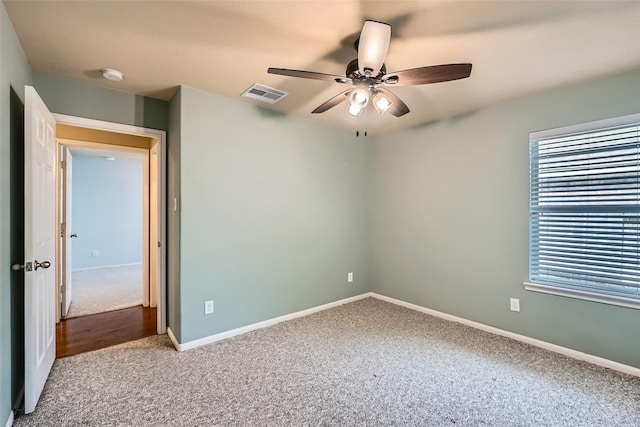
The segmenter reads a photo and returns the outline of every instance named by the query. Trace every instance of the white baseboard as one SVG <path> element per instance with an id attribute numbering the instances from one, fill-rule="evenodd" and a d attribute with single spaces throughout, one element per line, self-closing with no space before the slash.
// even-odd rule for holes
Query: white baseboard
<path id="1" fill-rule="evenodd" d="M 300 311 L 252 324 L 195 340 L 180 344 L 176 340 L 174 335 L 168 330 L 169 337 L 178 351 L 184 351 L 249 332 L 255 330 L 267 327 L 282 322 L 305 316 L 359 300 L 372 296 L 370 292 L 348 298 Z"/>
<path id="2" fill-rule="evenodd" d="M 72 272 L 86 271 L 110 268 L 117 268 L 121 267 L 138 266 L 143 264 L 139 262 L 137 263 L 120 264 L 114 265 L 95 266 L 93 267 L 84 267 L 80 268 L 72 269 Z"/>
<path id="3" fill-rule="evenodd" d="M 447 320 L 459 323 L 487 332 L 506 337 L 538 347 L 573 358 L 618 371 L 635 376 L 640 377 L 640 368 L 634 367 L 564 347 L 526 336 L 511 332 L 473 321 L 444 313 L 400 300 L 374 293 L 369 293 L 372 297 L 427 314 Z"/>
<path id="4" fill-rule="evenodd" d="M 10 411 L 9 416 L 5 425 L 7 427 L 12 427 L 14 420 L 14 412 L 12 411 Z"/>
<path id="5" fill-rule="evenodd" d="M 180 344 L 171 330 L 167 328 L 168 335 L 177 351 L 183 351 L 246 333 L 258 329 L 264 328 L 285 321 L 305 316 L 345 304 L 366 298 L 371 297 L 440 318 L 469 326 L 483 331 L 502 336 L 522 342 L 573 358 L 638 377 L 640 377 L 640 368 L 634 367 L 543 341 L 452 315 L 372 292 L 367 292 L 359 295 L 275 318 L 220 333 Z"/>

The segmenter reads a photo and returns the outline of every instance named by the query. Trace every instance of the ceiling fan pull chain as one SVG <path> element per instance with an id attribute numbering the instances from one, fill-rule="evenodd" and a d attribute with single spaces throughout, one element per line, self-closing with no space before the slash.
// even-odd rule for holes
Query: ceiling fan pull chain
<path id="1" fill-rule="evenodd" d="M 365 138 L 367 136 L 368 118 L 368 114 L 367 112 L 368 108 L 365 108 L 364 111 L 364 115 L 365 129 L 364 134 Z"/>

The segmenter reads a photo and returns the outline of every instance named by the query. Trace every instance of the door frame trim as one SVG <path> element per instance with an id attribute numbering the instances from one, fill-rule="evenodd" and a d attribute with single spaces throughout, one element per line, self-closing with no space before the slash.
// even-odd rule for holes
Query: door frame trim
<path id="1" fill-rule="evenodd" d="M 158 297 L 157 312 L 157 330 L 160 335 L 166 333 L 167 324 L 166 319 L 167 296 L 166 291 L 166 181 L 166 131 L 98 120 L 52 113 L 57 123 L 72 126 L 152 138 L 158 139 L 159 147 L 158 162 L 159 180 L 158 191 L 159 195 L 158 228 L 158 240 L 160 244 L 160 249 L 158 270 L 157 293 Z"/>

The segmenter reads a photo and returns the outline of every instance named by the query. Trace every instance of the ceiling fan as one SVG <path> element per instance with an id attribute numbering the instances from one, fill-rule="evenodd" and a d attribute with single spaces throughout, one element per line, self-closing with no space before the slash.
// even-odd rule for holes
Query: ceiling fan
<path id="1" fill-rule="evenodd" d="M 357 118 L 370 102 L 381 115 L 387 111 L 397 117 L 402 116 L 410 111 L 407 105 L 384 86 L 408 86 L 442 82 L 466 78 L 470 76 L 472 64 L 468 63 L 462 63 L 428 66 L 387 73 L 384 62 L 387 52 L 391 35 L 391 25 L 371 20 L 366 20 L 359 37 L 354 44 L 359 56 L 347 65 L 345 76 L 298 70 L 279 68 L 269 68 L 267 73 L 303 78 L 330 81 L 353 86 L 328 100 L 312 111 L 312 113 L 322 113 L 349 99 L 348 113 Z"/>

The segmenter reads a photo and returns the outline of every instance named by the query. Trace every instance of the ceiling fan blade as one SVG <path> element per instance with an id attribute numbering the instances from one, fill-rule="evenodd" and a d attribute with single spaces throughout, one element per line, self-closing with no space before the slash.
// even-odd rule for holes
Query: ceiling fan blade
<path id="1" fill-rule="evenodd" d="M 377 75 L 384 62 L 389 45 L 391 34 L 391 27 L 389 24 L 368 20 L 366 20 L 363 26 L 358 43 L 358 61 L 360 74 L 364 76 L 368 71 L 373 76 Z"/>
<path id="2" fill-rule="evenodd" d="M 383 79 L 383 83 L 396 86 L 407 86 L 443 82 L 466 78 L 470 76 L 472 64 L 468 63 L 462 63 L 460 64 L 448 64 L 423 67 L 388 73 Z"/>
<path id="3" fill-rule="evenodd" d="M 277 68 L 268 68 L 268 73 L 294 77 L 311 79 L 328 81 L 342 83 L 351 83 L 351 79 L 349 79 L 343 76 L 307 71 L 289 69 Z"/>
<path id="4" fill-rule="evenodd" d="M 409 108 L 403 101 L 390 91 L 382 87 L 379 86 L 375 88 L 385 95 L 393 102 L 387 111 L 394 116 L 399 117 L 404 115 L 410 112 Z"/>
<path id="5" fill-rule="evenodd" d="M 348 99 L 348 97 L 354 89 L 349 89 L 331 98 L 322 104 L 312 111 L 312 113 L 322 113 Z"/>

